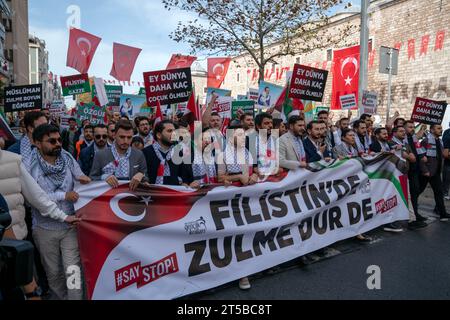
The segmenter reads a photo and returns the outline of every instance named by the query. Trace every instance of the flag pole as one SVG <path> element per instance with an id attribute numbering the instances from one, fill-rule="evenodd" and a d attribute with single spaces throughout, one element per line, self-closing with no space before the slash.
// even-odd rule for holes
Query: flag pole
<path id="1" fill-rule="evenodd" d="M 369 28 L 368 11 L 370 0 L 361 0 L 361 23 L 360 46 L 360 73 L 359 78 L 358 105 L 359 115 L 362 115 L 364 111 L 363 110 L 362 102 L 363 96 L 364 91 L 367 90 L 368 84 L 368 76 L 369 42 Z"/>

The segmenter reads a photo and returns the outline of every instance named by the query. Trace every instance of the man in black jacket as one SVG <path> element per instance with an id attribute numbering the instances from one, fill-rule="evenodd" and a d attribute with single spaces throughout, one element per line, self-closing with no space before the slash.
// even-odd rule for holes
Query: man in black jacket
<path id="1" fill-rule="evenodd" d="M 323 122 L 315 121 L 311 121 L 307 126 L 307 131 L 308 135 L 304 141 L 304 145 L 306 156 L 306 162 L 308 163 L 317 162 L 323 160 L 329 161 L 332 159 L 331 155 L 328 150 L 326 144 L 323 140 L 321 136 L 321 131 L 320 127 Z"/>
<path id="2" fill-rule="evenodd" d="M 91 146 L 81 150 L 80 156 L 78 161 L 82 170 L 86 175 L 90 174 L 93 162 L 95 155 L 98 151 L 102 150 L 108 147 L 107 143 L 108 135 L 107 128 L 104 124 L 100 124 L 94 127 L 94 142 Z"/>
<path id="3" fill-rule="evenodd" d="M 149 181 L 150 184 L 165 185 L 180 185 L 189 186 L 192 182 L 192 178 L 191 171 L 188 164 L 182 163 L 182 161 L 174 161 L 174 157 L 183 157 L 179 149 L 175 147 L 175 142 L 171 140 L 176 128 L 173 122 L 168 120 L 164 120 L 156 124 L 153 133 L 155 141 L 153 145 L 149 146 L 143 150 L 147 165 L 147 169 Z"/>

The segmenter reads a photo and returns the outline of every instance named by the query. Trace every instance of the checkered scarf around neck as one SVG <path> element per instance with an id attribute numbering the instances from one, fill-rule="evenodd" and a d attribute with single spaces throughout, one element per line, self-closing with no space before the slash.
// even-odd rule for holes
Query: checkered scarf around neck
<path id="1" fill-rule="evenodd" d="M 413 134 L 412 137 L 414 146 L 415 146 L 417 154 L 420 155 L 426 154 L 426 149 L 422 147 L 422 146 L 417 137 L 416 134 Z M 408 135 L 405 139 L 405 143 L 409 144 Z"/>
<path id="2" fill-rule="evenodd" d="M 241 173 L 244 171 L 243 168 L 253 166 L 250 162 L 250 156 L 249 151 L 245 148 L 243 148 L 245 156 L 245 163 L 240 163 L 238 162 L 243 160 L 241 156 L 242 152 L 233 146 L 228 145 L 225 150 L 225 153 L 224 162 L 226 166 L 226 170 L 228 174 L 232 174 Z"/>
<path id="3" fill-rule="evenodd" d="M 359 153 L 367 153 L 370 147 L 370 139 L 367 137 L 369 136 L 364 136 L 364 144 L 362 144 L 361 140 L 359 135 L 356 135 L 356 145 Z"/>
<path id="4" fill-rule="evenodd" d="M 163 153 L 161 145 L 157 142 L 155 142 L 152 146 L 154 150 L 156 155 L 160 161 L 160 162 L 157 174 L 156 182 L 155 184 L 159 185 L 163 185 L 164 183 L 164 177 L 168 177 L 171 176 L 169 161 L 172 159 L 174 150 L 174 146 L 171 146 L 168 151 L 165 157 L 164 158 Z"/>
<path id="5" fill-rule="evenodd" d="M 393 142 L 397 145 L 402 145 L 400 146 L 404 147 L 408 144 L 407 139 L 406 137 L 406 139 L 402 141 L 396 137 L 395 136 L 392 138 L 392 142 Z"/>
<path id="6" fill-rule="evenodd" d="M 426 152 L 427 157 L 431 157 L 436 158 L 437 156 L 437 143 L 439 143 L 441 147 L 441 150 L 443 150 L 443 146 L 442 142 L 440 138 L 436 139 L 434 135 L 430 133 L 427 136 L 428 144 Z"/>
<path id="7" fill-rule="evenodd" d="M 73 171 L 74 167 L 73 158 L 69 153 L 62 149 L 61 155 L 56 159 L 55 164 L 51 164 L 44 160 L 40 152 L 34 152 L 39 165 L 45 177 L 49 179 L 56 189 L 59 189 L 63 184 L 67 174 L 67 170 Z"/>
<path id="8" fill-rule="evenodd" d="M 33 153 L 32 143 L 31 142 L 27 135 L 26 135 L 21 139 L 20 144 L 20 155 L 21 153 L 23 163 L 27 165 L 31 162 Z"/>
<path id="9" fill-rule="evenodd" d="M 110 163 L 106 166 L 103 169 L 104 174 L 117 176 L 115 177 L 119 178 L 123 178 L 128 179 L 129 177 L 129 161 L 131 154 L 131 148 L 129 148 L 124 156 L 120 156 L 118 152 L 115 144 L 112 144 L 111 151 L 113 155 L 114 159 L 114 161 Z"/>
<path id="10" fill-rule="evenodd" d="M 202 153 L 196 153 L 194 157 L 194 162 L 192 165 L 193 175 L 195 181 L 199 181 L 201 183 L 215 183 L 217 180 L 217 172 L 216 167 L 214 163 L 208 163 L 211 161 L 204 161 Z M 211 159 L 214 159 L 214 150 L 211 155 Z"/>

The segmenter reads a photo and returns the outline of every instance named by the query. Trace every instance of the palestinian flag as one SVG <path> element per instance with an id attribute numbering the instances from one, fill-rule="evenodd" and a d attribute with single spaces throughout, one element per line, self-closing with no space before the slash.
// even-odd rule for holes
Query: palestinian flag
<path id="1" fill-rule="evenodd" d="M 300 110 L 304 110 L 304 106 L 301 100 L 299 99 L 293 99 L 289 98 L 289 89 L 290 85 L 288 84 L 284 89 L 282 93 L 277 101 L 275 105 L 275 110 L 279 111 L 282 115 L 283 121 L 288 121 L 289 117 L 294 115 L 298 115 Z"/>

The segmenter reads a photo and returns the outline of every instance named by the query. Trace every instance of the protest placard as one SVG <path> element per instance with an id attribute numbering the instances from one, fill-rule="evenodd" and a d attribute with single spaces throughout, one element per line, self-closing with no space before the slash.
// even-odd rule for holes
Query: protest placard
<path id="1" fill-rule="evenodd" d="M 161 105 L 168 105 L 188 101 L 192 90 L 191 68 L 184 68 L 182 69 L 164 70 L 161 71 L 145 72 L 144 77 L 147 101 L 148 106 L 156 106 L 158 100 Z"/>
<path id="2" fill-rule="evenodd" d="M 436 124 L 441 125 L 445 114 L 447 106 L 447 102 L 443 101 L 435 101 L 423 98 L 418 97 L 415 104 L 411 120 L 417 122 L 430 125 Z"/>
<path id="3" fill-rule="evenodd" d="M 207 92 L 206 101 L 207 106 L 211 101 L 213 95 L 215 95 L 219 97 L 231 97 L 232 91 L 230 90 L 214 88 L 207 88 L 206 94 Z"/>
<path id="4" fill-rule="evenodd" d="M 42 84 L 36 84 L 34 85 L 19 86 L 7 87 L 4 89 L 5 103 L 5 112 L 12 112 L 32 110 L 42 110 Z"/>
<path id="5" fill-rule="evenodd" d="M 256 102 L 255 103 L 258 101 L 259 93 L 259 89 L 256 89 L 250 88 L 247 94 L 247 98 L 248 100 L 252 100 Z"/>
<path id="6" fill-rule="evenodd" d="M 263 81 L 261 82 L 260 83 L 259 92 L 257 102 L 257 107 L 261 109 L 268 109 L 274 107 L 277 101 L 283 92 L 283 87 L 270 83 Z"/>
<path id="7" fill-rule="evenodd" d="M 376 114 L 377 110 L 378 102 L 378 93 L 376 92 L 364 91 L 363 94 L 362 102 L 363 108 L 364 108 L 363 113 L 372 115 Z"/>
<path id="8" fill-rule="evenodd" d="M 340 100 L 341 108 L 344 110 L 349 110 L 357 108 L 357 105 L 356 98 L 355 94 L 350 94 L 346 95 L 340 96 Z"/>
<path id="9" fill-rule="evenodd" d="M 50 113 L 53 117 L 58 117 L 65 113 L 66 112 L 66 108 L 65 104 L 63 100 L 54 100 L 50 105 L 48 109 Z"/>
<path id="10" fill-rule="evenodd" d="M 106 108 L 105 106 L 101 107 L 99 107 L 92 103 L 88 103 L 90 104 L 79 104 L 77 107 L 77 121 L 79 125 L 83 122 L 82 121 L 87 119 L 90 120 L 91 124 L 93 125 L 100 124 L 104 124 L 105 116 L 106 112 Z"/>
<path id="11" fill-rule="evenodd" d="M 85 93 L 91 92 L 91 88 L 89 80 L 88 74 L 78 74 L 80 75 L 75 75 L 71 76 L 63 77 L 60 78 L 61 82 L 61 86 L 63 91 L 63 96 L 68 96 L 77 95 Z"/>
<path id="12" fill-rule="evenodd" d="M 240 101 L 233 101 L 232 104 L 232 113 L 231 118 L 233 119 L 237 118 L 237 113 L 240 108 L 244 113 L 251 113 L 254 117 L 255 106 L 255 102 L 252 100 L 242 100 Z"/>
<path id="13" fill-rule="evenodd" d="M 120 107 L 119 111 L 122 116 L 127 116 L 132 119 L 138 116 L 148 115 L 153 113 L 153 108 L 148 107 L 146 100 L 146 95 L 136 95 L 122 94 L 120 100 Z"/>
<path id="14" fill-rule="evenodd" d="M 107 104 L 108 107 L 115 107 L 120 106 L 120 102 L 121 96 L 123 93 L 123 87 L 121 86 L 109 85 L 105 85 L 105 89 L 107 98 L 109 102 Z M 95 97 L 97 93 L 96 90 L 95 86 L 93 86 L 92 91 L 92 97 Z"/>
<path id="15" fill-rule="evenodd" d="M 292 78 L 290 83 L 289 92 L 289 98 L 301 99 L 305 100 L 321 102 L 323 99 L 328 75 L 328 71 L 298 64 L 296 64 L 293 71 Z"/>

